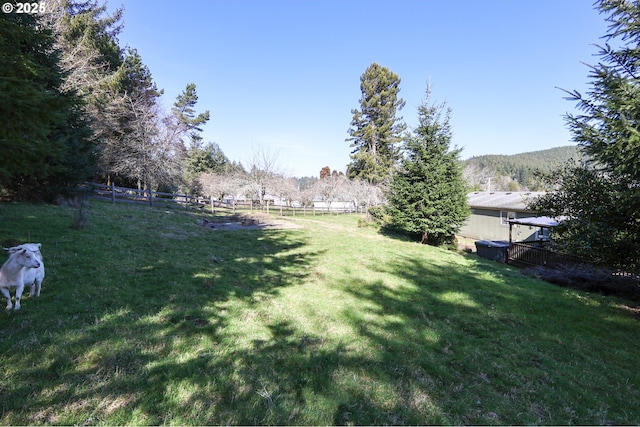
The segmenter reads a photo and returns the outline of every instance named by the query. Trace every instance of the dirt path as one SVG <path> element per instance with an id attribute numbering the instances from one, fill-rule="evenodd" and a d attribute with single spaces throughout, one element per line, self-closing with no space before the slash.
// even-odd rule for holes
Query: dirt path
<path id="1" fill-rule="evenodd" d="M 213 230 L 254 230 L 258 229 L 262 230 L 267 229 L 296 229 L 303 228 L 302 225 L 295 223 L 295 222 L 282 219 L 276 219 L 270 215 L 262 214 L 252 214 L 244 216 L 238 221 L 210 221 L 203 219 L 200 225 Z"/>

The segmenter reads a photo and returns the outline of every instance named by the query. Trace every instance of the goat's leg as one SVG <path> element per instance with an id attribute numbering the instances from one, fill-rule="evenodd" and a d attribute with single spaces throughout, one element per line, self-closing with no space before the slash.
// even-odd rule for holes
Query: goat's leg
<path id="1" fill-rule="evenodd" d="M 41 287 L 42 281 L 37 279 L 36 279 L 34 283 L 31 287 L 31 294 L 33 297 L 34 293 L 34 286 L 35 288 L 35 296 L 38 297 L 40 296 Z"/>
<path id="2" fill-rule="evenodd" d="M 16 311 L 20 309 L 20 301 L 24 288 L 24 283 L 22 286 L 18 286 L 16 289 L 15 300 L 14 311 Z"/>
<path id="3" fill-rule="evenodd" d="M 0 287 L 0 291 L 5 298 L 7 299 L 7 303 L 6 310 L 11 310 L 13 307 L 13 305 L 11 301 L 11 298 L 9 290 L 6 288 L 2 287 L 1 289 Z"/>

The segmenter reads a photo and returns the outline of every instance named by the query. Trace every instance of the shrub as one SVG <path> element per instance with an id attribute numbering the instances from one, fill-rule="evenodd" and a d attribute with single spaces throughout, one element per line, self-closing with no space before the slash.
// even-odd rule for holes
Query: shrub
<path id="1" fill-rule="evenodd" d="M 359 218 L 357 224 L 358 228 L 379 226 L 377 225 L 379 224 L 375 221 L 369 216 L 366 218 Z"/>
<path id="2" fill-rule="evenodd" d="M 368 209 L 368 214 L 373 221 L 383 226 L 389 224 L 391 220 L 390 215 L 386 212 L 386 208 L 383 206 L 373 206 Z"/>
<path id="3" fill-rule="evenodd" d="M 73 198 L 69 199 L 69 203 L 74 209 L 74 215 L 72 227 L 73 229 L 80 230 L 85 228 L 88 222 L 88 199 L 87 192 L 81 189 Z"/>

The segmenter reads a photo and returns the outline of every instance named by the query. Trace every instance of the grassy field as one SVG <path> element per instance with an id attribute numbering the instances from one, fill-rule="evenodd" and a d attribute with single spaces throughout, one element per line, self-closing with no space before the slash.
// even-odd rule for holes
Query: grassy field
<path id="1" fill-rule="evenodd" d="M 47 274 L 40 299 L 24 297 L 21 311 L 0 313 L 0 424 L 182 425 L 246 424 L 640 424 L 640 344 L 640 316 L 622 300 L 557 287 L 521 275 L 518 270 L 481 259 L 384 236 L 372 227 L 357 228 L 358 215 L 291 218 L 301 229 L 220 231 L 202 228 L 195 213 L 91 202 L 87 228 L 72 230 L 73 208 L 0 203 L 0 243 L 11 240 L 42 242 Z"/>

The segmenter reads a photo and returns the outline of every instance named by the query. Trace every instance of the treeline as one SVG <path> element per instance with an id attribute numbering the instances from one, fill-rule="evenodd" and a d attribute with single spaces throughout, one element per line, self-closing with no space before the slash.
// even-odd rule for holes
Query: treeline
<path id="1" fill-rule="evenodd" d="M 78 180 L 84 179 L 92 172 L 97 161 L 97 154 L 90 121 L 85 113 L 86 106 L 80 94 L 66 86 L 69 73 L 65 72 L 62 56 L 51 28 L 43 24 L 44 19 L 34 14 L 2 13 L 0 17 L 0 118 L 0 187 L 3 195 L 33 197 L 43 196 L 73 188 Z"/>
<path id="2" fill-rule="evenodd" d="M 214 169 L 239 168 L 238 164 L 229 161 L 216 143 L 202 141 L 200 132 L 209 119 L 209 111 L 197 112 L 195 107 L 198 99 L 195 83 L 188 83 L 167 112 L 159 101 L 164 92 L 157 87 L 148 68 L 135 48 L 119 45 L 118 36 L 122 29 L 122 8 L 109 15 L 105 7 L 92 0 L 41 0 L 36 14 L 7 13 L 0 15 L 0 113 L 4 120 L 0 127 L 0 194 L 3 198 L 51 200 L 60 195 L 72 193 L 80 182 L 92 179 L 141 188 L 168 189 L 190 189 L 201 172 Z"/>
<path id="3" fill-rule="evenodd" d="M 301 198 L 321 197 L 327 200 L 359 199 L 380 202 L 381 188 L 370 188 L 370 183 L 345 183 L 343 174 L 322 175 L 327 167 L 319 171 L 319 177 L 288 178 L 281 172 L 276 156 L 263 149 L 254 150 L 252 157 L 243 164 L 229 159 L 217 143 L 202 140 L 202 128 L 210 119 L 210 111 L 197 111 L 198 96 L 195 83 L 188 83 L 168 110 L 162 107 L 163 90 L 157 87 L 150 70 L 134 47 L 120 45 L 118 37 L 123 28 L 123 9 L 118 9 L 109 14 L 105 5 L 93 0 L 41 0 L 36 14 L 0 14 L 0 113 L 5 120 L 0 125 L 0 198 L 53 201 L 60 196 L 71 196 L 85 180 L 91 180 L 126 187 L 193 194 L 214 194 L 218 197 L 243 195 L 262 201 L 268 196 L 299 194 Z"/>
<path id="4" fill-rule="evenodd" d="M 554 171 L 571 160 L 580 161 L 583 157 L 577 146 L 564 146 L 555 148 L 512 155 L 489 155 L 475 156 L 462 162 L 464 169 L 464 177 L 470 187 L 477 191 L 539 191 L 545 188 L 538 172 L 545 174 Z"/>

